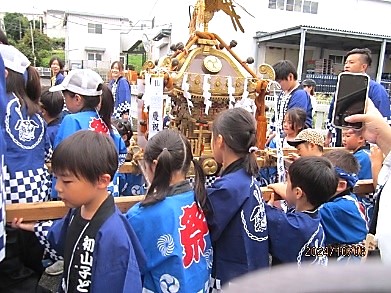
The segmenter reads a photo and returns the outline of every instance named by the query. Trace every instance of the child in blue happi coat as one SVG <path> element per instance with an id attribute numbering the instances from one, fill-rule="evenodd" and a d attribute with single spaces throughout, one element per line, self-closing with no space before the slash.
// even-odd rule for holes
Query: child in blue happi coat
<path id="1" fill-rule="evenodd" d="M 145 261 L 145 256 L 134 232 L 124 216 L 114 203 L 114 198 L 108 193 L 107 188 L 118 167 L 118 155 L 114 143 L 108 135 L 86 130 L 81 130 L 70 136 L 60 143 L 54 151 L 52 159 L 52 166 L 53 172 L 57 178 L 56 189 L 61 199 L 70 209 L 66 216 L 59 220 L 36 223 L 23 223 L 23 219 L 14 219 L 12 223 L 14 227 L 34 232 L 47 252 L 55 259 L 64 258 L 64 271 L 59 292 L 141 292 L 142 288 L 140 271 Z"/>
<path id="2" fill-rule="evenodd" d="M 120 195 L 122 196 L 141 195 L 145 194 L 144 179 L 142 174 L 124 173 L 119 173 L 119 185 Z M 117 119 L 113 121 L 113 124 L 124 141 L 126 146 L 128 149 L 128 153 L 130 153 L 129 147 L 133 136 L 133 132 L 132 130 L 130 121 L 126 119 Z M 126 160 L 129 161 L 128 157 Z"/>
<path id="3" fill-rule="evenodd" d="M 113 107 L 114 101 L 110 89 L 104 84 L 102 79 L 99 74 L 89 69 L 74 69 L 65 78 L 61 84 L 50 88 L 50 91 L 62 91 L 67 107 L 71 114 L 66 115 L 62 121 L 55 140 L 54 147 L 67 137 L 77 131 L 85 129 L 110 135 L 116 145 L 119 156 L 119 166 L 123 164 L 127 154 L 127 150 L 124 142 L 115 128 L 111 124 L 111 118 L 113 111 Z M 109 187 L 109 190 L 113 196 L 119 196 L 119 178 L 117 173 Z M 52 197 L 57 198 L 54 188 L 52 190 Z M 55 182 L 51 185 L 54 187 Z"/>
<path id="4" fill-rule="evenodd" d="M 39 98 L 41 93 L 40 76 L 25 55 L 11 45 L 0 44 L 0 54 L 3 58 L 5 67 L 0 68 L 0 78 L 6 81 L 5 86 L 6 94 L 0 97 L 0 130 L 3 135 L 5 172 L 4 176 L 5 192 L 5 201 L 7 205 L 18 203 L 29 203 L 45 201 L 48 197 L 50 186 L 50 176 L 45 164 L 50 159 L 52 152 L 51 144 L 46 132 L 45 122 L 39 114 Z M 5 228 L 6 236 L 6 248 L 7 252 L 5 258 L 0 264 L 0 292 L 36 292 L 40 277 L 43 272 L 42 260 L 43 250 L 36 239 L 32 232 L 19 231 L 6 224 Z"/>
<path id="5" fill-rule="evenodd" d="M 274 189 L 275 193 L 287 200 L 289 206 L 295 206 L 286 212 L 273 206 L 267 205 L 266 212 L 268 224 L 270 251 L 272 258 L 272 264 L 296 263 L 300 266 L 302 262 L 307 261 L 313 264 L 327 265 L 328 255 L 328 251 L 324 249 L 326 244 L 324 230 L 321 224 L 320 217 L 318 210 L 319 206 L 328 200 L 335 192 L 338 183 L 338 179 L 335 171 L 330 161 L 321 157 L 313 157 L 302 157 L 293 162 L 288 170 L 286 190 Z"/>
<path id="6" fill-rule="evenodd" d="M 5 202 L 6 194 L 5 196 L 4 175 L 4 163 L 5 143 L 2 130 L 0 132 L 0 190 L 0 223 L 1 227 L 4 227 L 6 219 L 5 216 Z M 6 99 L 6 86 L 5 75 L 0 75 L 0 107 L 4 106 Z M 5 257 L 6 233 L 4 229 L 0 229 L 0 263 Z M 0 72 L 5 71 L 4 61 L 0 53 Z M 3 33 L 0 29 L 0 37 L 2 33 Z"/>
<path id="7" fill-rule="evenodd" d="M 357 174 L 358 180 L 367 179 L 372 179 L 371 163 L 370 156 L 370 146 L 363 137 L 360 130 L 356 130 L 342 129 L 342 143 L 345 149 L 349 151 L 352 151 L 354 156 L 357 160 L 359 164 L 359 171 Z"/>
<path id="8" fill-rule="evenodd" d="M 283 132 L 282 148 L 294 148 L 288 142 L 295 139 L 300 132 L 306 128 L 305 124 L 307 116 L 305 111 L 300 108 L 295 107 L 288 110 L 285 115 L 282 125 L 284 133 Z M 277 182 L 277 167 L 264 167 L 260 169 L 259 176 L 260 178 L 261 186 L 266 186 L 273 183 Z M 277 137 L 274 137 L 266 146 L 271 149 L 276 149 L 277 147 L 276 141 Z"/>
<path id="9" fill-rule="evenodd" d="M 166 129 L 159 132 L 148 141 L 144 153 L 145 167 L 147 179 L 151 183 L 144 200 L 130 209 L 126 215 L 136 233 L 147 256 L 147 262 L 146 269 L 143 273 L 143 292 L 208 292 L 208 288 L 213 259 L 213 255 L 209 232 L 203 210 L 206 196 L 204 175 L 201 167 L 193 157 L 189 141 L 178 131 Z M 196 179 L 194 185 L 194 190 L 186 179 L 191 163 L 195 166 Z"/>
<path id="10" fill-rule="evenodd" d="M 353 151 L 353 155 L 357 160 L 359 164 L 359 171 L 357 174 L 358 180 L 373 179 L 372 172 L 372 166 L 370 146 L 364 138 L 363 138 L 361 130 L 354 130 L 342 129 L 342 143 L 345 148 L 349 151 Z M 369 222 L 369 220 L 372 216 L 374 207 L 373 200 L 370 199 L 370 194 L 368 194 L 368 197 L 362 197 L 358 198 L 365 208 L 365 214 L 367 222 Z"/>
<path id="11" fill-rule="evenodd" d="M 64 105 L 64 98 L 60 92 L 50 92 L 48 87 L 42 88 L 42 93 L 40 98 L 41 114 L 46 122 L 47 126 L 47 131 L 51 144 L 54 145 L 54 141 L 58 131 L 60 125 L 62 120 L 61 115 Z"/>
<path id="12" fill-rule="evenodd" d="M 334 195 L 325 203 L 319 208 L 322 224 L 324 228 L 326 237 L 326 244 L 335 246 L 348 245 L 353 245 L 361 243 L 365 238 L 368 231 L 368 227 L 365 218 L 365 210 L 363 206 L 358 200 L 355 194 L 352 193 L 353 188 L 358 180 L 357 175 L 359 168 L 358 162 L 352 154 L 345 150 L 332 150 L 324 154 L 324 157 L 328 158 L 335 167 L 339 178 L 338 186 Z M 334 255 L 342 258 L 349 255 Z"/>
<path id="13" fill-rule="evenodd" d="M 222 164 L 222 172 L 207 191 L 207 219 L 214 248 L 212 278 L 213 282 L 210 286 L 218 290 L 224 285 L 228 285 L 233 279 L 251 271 L 269 266 L 267 224 L 264 203 L 259 183 L 256 179 L 258 168 L 254 152 L 256 148 L 256 122 L 252 115 L 247 111 L 241 108 L 222 111 L 213 123 L 212 132 L 212 148 L 214 157 L 217 162 Z"/>

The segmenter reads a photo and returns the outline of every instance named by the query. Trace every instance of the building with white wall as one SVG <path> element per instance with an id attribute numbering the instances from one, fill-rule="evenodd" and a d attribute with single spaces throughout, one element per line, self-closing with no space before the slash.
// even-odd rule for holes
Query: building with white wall
<path id="1" fill-rule="evenodd" d="M 65 37 L 65 61 L 69 69 L 80 68 L 88 68 L 109 69 L 112 62 L 120 59 L 122 50 L 121 47 L 121 38 L 123 34 L 127 34 L 131 29 L 131 24 L 128 18 L 124 18 L 116 16 L 100 15 L 68 11 L 50 10 L 45 12 L 46 34 L 51 37 Z"/>
<path id="2" fill-rule="evenodd" d="M 374 78 L 380 79 L 383 73 L 391 72 L 391 37 L 388 29 L 391 24 L 391 0 L 319 0 L 315 1 L 303 0 L 239 0 L 234 3 L 236 13 L 240 15 L 240 21 L 244 28 L 245 32 L 235 31 L 229 16 L 222 11 L 216 12 L 209 24 L 209 31 L 216 33 L 228 43 L 234 39 L 239 43 L 233 50 L 244 60 L 251 55 L 256 61 L 252 66 L 255 70 L 260 63 L 272 64 L 282 59 L 289 59 L 298 65 L 298 71 L 304 74 L 307 69 L 307 63 L 319 59 L 333 59 L 333 69 L 335 74 L 342 70 L 346 52 L 356 47 L 367 47 L 371 49 L 373 54 L 373 64 L 368 73 Z M 159 14 L 155 16 L 158 24 L 170 21 L 172 30 L 169 42 L 176 43 L 180 41 L 186 43 L 188 36 L 188 27 L 189 19 L 188 10 L 190 5 L 194 5 L 196 1 L 192 0 L 186 0 L 176 4 L 175 17 L 169 17 L 167 5 L 164 1 L 159 1 L 156 10 Z M 161 53 L 159 48 L 154 47 L 155 56 Z"/>

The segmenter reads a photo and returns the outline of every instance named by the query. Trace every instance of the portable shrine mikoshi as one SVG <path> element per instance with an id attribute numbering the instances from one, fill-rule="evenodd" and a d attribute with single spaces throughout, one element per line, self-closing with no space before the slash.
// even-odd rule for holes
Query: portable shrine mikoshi
<path id="1" fill-rule="evenodd" d="M 145 80 L 153 76 L 160 76 L 163 81 L 163 92 L 169 96 L 171 102 L 170 127 L 179 129 L 190 141 L 194 156 L 198 157 L 203 165 L 205 174 L 212 175 L 217 171 L 217 165 L 211 154 L 211 126 L 216 115 L 224 109 L 235 107 L 242 107 L 254 113 L 257 123 L 257 134 L 258 148 L 263 150 L 266 140 L 267 121 L 265 114 L 265 96 L 270 90 L 270 86 L 275 77 L 273 68 L 267 64 L 263 64 L 258 67 L 258 75 L 248 65 L 255 61 L 250 57 L 244 62 L 232 49 L 238 44 L 234 40 L 228 44 L 216 34 L 208 31 L 208 23 L 220 9 L 229 15 L 235 28 L 244 31 L 240 21 L 240 16 L 236 14 L 233 3 L 228 1 L 197 0 L 190 22 L 190 36 L 186 44 L 180 43 L 171 45 L 172 54 L 165 56 L 154 62 L 149 60 L 144 65 L 141 75 Z M 149 114 L 142 113 L 143 126 L 152 124 L 145 123 L 146 117 L 157 120 L 149 109 Z M 259 158 L 260 165 L 265 165 L 262 154 Z M 142 131 L 152 131 L 143 127 Z"/>

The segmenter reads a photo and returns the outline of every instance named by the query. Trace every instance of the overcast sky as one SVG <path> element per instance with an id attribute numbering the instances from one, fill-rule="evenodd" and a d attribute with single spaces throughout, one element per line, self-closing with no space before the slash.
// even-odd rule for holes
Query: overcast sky
<path id="1" fill-rule="evenodd" d="M 139 1 L 133 0 L 98 1 L 68 0 L 1 0 L 0 12 L 40 13 L 44 12 L 43 11 L 52 9 L 68 11 L 86 12 L 99 14 L 121 16 L 129 18 L 131 21 L 135 21 L 143 19 L 152 19 L 156 11 L 158 2 L 163 0 L 143 0 Z"/>

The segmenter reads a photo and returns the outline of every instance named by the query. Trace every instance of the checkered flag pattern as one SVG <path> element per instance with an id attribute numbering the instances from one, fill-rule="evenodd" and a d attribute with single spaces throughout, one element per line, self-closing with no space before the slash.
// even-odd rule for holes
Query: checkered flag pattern
<path id="1" fill-rule="evenodd" d="M 11 178 L 11 174 L 7 172 L 5 174 L 5 180 L 6 204 L 21 203 L 26 203 L 39 202 L 43 201 L 48 198 L 48 193 L 50 186 L 50 175 L 46 168 L 40 168 L 36 170 L 19 171 L 15 172 L 15 176 Z"/>
<path id="2" fill-rule="evenodd" d="M 53 221 L 49 220 L 51 221 L 39 222 L 34 226 L 34 232 L 38 239 L 41 245 L 43 246 L 46 253 L 53 261 L 63 260 L 63 257 L 59 255 L 58 254 L 53 248 L 52 249 L 49 242 L 47 239 L 47 235 L 49 230 L 53 224 Z"/>
<path id="3" fill-rule="evenodd" d="M 0 175 L 0 262 L 4 259 L 5 255 L 6 234 L 5 231 L 5 218 L 6 220 L 5 213 L 5 187 L 3 183 L 4 182 L 4 178 L 5 168 L 3 165 L 3 160 L 4 160 L 3 156 L 1 156 Z"/>
<path id="4" fill-rule="evenodd" d="M 336 143 L 337 136 L 336 129 L 336 128 L 332 126 L 331 121 L 328 119 L 326 119 L 326 130 L 327 128 L 332 135 L 330 146 L 331 147 L 335 147 Z"/>
<path id="5" fill-rule="evenodd" d="M 212 293 L 219 293 L 223 292 L 222 289 L 221 285 L 221 281 L 212 277 L 210 277 L 209 284 L 209 292 Z"/>
<path id="6" fill-rule="evenodd" d="M 53 150 L 50 146 L 50 149 L 46 152 L 45 153 L 45 159 L 44 157 L 45 163 L 47 163 L 51 161 L 52 153 L 53 155 Z"/>
<path id="7" fill-rule="evenodd" d="M 128 101 L 124 101 L 124 102 L 119 104 L 117 108 L 114 109 L 114 113 L 113 114 L 115 118 L 119 119 L 124 112 L 128 112 L 130 113 L 131 106 L 129 102 Z"/>
<path id="8" fill-rule="evenodd" d="M 217 178 L 217 176 L 212 175 L 210 176 L 206 176 L 205 187 L 207 188 L 211 186 Z M 196 176 L 192 176 L 188 178 L 188 180 L 192 187 L 194 187 L 195 177 Z"/>

